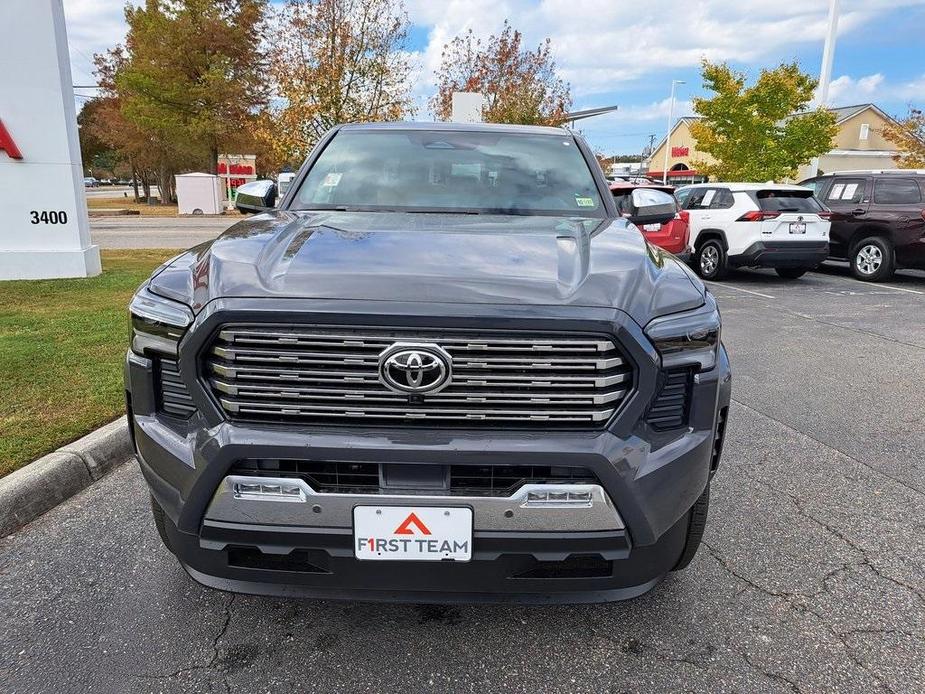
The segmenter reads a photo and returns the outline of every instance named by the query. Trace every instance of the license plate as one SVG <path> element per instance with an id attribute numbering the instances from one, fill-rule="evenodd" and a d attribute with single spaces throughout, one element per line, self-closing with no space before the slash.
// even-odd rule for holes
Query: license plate
<path id="1" fill-rule="evenodd" d="M 459 507 L 444 508 L 439 507 L 359 506 L 354 508 L 354 552 L 357 559 L 365 560 L 466 561 L 471 560 L 473 515 L 471 508 Z"/>
<path id="2" fill-rule="evenodd" d="M 651 232 L 660 231 L 662 225 L 658 223 L 653 224 L 647 224 L 643 225 L 643 230 Z"/>
<path id="3" fill-rule="evenodd" d="M 806 234 L 806 222 L 791 222 L 789 225 L 789 233 L 794 234 Z"/>

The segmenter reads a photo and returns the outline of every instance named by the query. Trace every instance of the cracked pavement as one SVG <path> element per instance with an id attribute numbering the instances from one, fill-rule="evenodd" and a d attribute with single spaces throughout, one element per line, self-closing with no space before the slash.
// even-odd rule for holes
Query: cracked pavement
<path id="1" fill-rule="evenodd" d="M 160 544 L 151 521 L 146 493 L 135 464 L 126 465 L 0 544 L 0 692 L 262 692 L 266 691 L 435 692 L 925 692 L 925 276 L 904 272 L 886 286 L 855 283 L 841 266 L 828 267 L 789 284 L 769 272 L 741 272 L 713 288 L 725 316 L 724 336 L 735 370 L 732 408 L 723 462 L 714 481 L 705 543 L 690 567 L 635 601 L 604 605 L 560 606 L 417 606 L 285 600 L 225 594 L 191 582 Z"/>

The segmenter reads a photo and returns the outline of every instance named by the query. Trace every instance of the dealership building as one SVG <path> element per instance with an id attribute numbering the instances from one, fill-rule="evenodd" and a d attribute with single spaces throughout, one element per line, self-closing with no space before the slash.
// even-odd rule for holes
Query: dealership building
<path id="1" fill-rule="evenodd" d="M 873 103 L 828 109 L 835 114 L 838 131 L 833 140 L 833 149 L 819 157 L 819 173 L 828 173 L 847 170 L 896 168 L 894 160 L 898 147 L 884 138 L 882 133 L 885 125 L 893 119 Z M 713 159 L 710 155 L 698 150 L 696 141 L 689 128 L 699 117 L 681 117 L 673 127 L 669 137 L 668 179 L 676 185 L 705 181 L 706 177 L 695 169 L 697 161 L 710 163 Z M 656 146 L 646 162 L 649 177 L 662 179 L 667 140 L 663 138 Z M 796 181 L 809 176 L 809 167 L 805 166 L 800 168 Z"/>

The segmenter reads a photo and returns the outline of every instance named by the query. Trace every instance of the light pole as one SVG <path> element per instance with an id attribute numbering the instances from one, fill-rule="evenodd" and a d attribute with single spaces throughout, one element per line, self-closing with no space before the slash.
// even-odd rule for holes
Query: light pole
<path id="1" fill-rule="evenodd" d="M 817 106 L 826 107 L 828 100 L 828 95 L 831 78 L 839 15 L 839 0 L 830 0 L 828 18 L 828 27 L 823 52 L 819 82 L 816 95 Z M 811 159 L 809 177 L 817 176 L 819 159 L 815 157 Z"/>
<path id="2" fill-rule="evenodd" d="M 669 108 L 668 123 L 668 127 L 666 135 L 665 153 L 663 171 L 663 185 L 667 183 L 667 176 L 670 148 L 670 141 L 673 122 L 673 111 L 675 96 L 675 89 L 677 85 L 686 83 L 682 80 L 672 80 Z"/>

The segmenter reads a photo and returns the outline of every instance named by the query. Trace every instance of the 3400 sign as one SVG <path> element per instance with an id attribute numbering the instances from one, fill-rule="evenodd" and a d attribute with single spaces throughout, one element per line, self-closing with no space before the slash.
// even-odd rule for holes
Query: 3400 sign
<path id="1" fill-rule="evenodd" d="M 41 211 L 33 210 L 29 212 L 31 224 L 66 224 L 68 219 L 66 211 L 45 210 Z"/>

